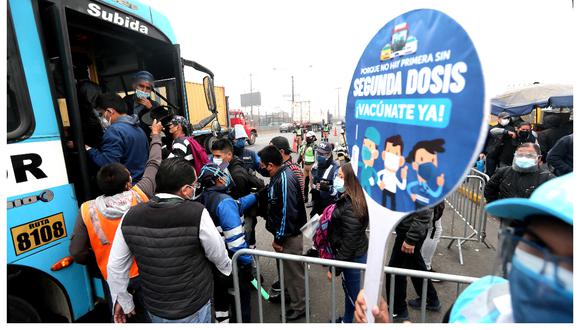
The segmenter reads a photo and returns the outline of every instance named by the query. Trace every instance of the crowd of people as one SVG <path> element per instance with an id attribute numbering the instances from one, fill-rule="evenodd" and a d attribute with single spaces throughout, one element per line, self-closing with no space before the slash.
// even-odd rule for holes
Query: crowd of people
<path id="1" fill-rule="evenodd" d="M 113 322 L 199 323 L 236 321 L 233 291 L 232 256 L 241 249 L 256 247 L 256 227 L 259 217 L 265 219 L 265 228 L 272 235 L 271 248 L 278 253 L 303 255 L 304 239 L 302 229 L 310 217 L 321 216 L 328 224 L 324 237 L 327 243 L 324 252 L 317 247 L 309 255 L 365 264 L 368 245 L 367 230 L 369 218 L 364 191 L 350 163 L 339 164 L 333 155 L 334 145 L 327 141 L 329 130 L 323 130 L 322 142 L 318 143 L 315 133 L 301 130 L 296 131 L 297 151 L 284 136 L 275 137 L 257 153 L 245 147 L 247 136 L 242 127 L 234 127 L 228 136 L 214 140 L 209 156 L 192 135 L 191 125 L 185 117 L 175 115 L 165 125 L 156 119 L 148 126 L 142 116 L 159 105 L 150 98 L 154 80 L 149 72 L 139 72 L 134 79 L 135 92 L 124 99 L 112 92 L 96 96 L 93 103 L 103 130 L 100 141 L 86 146 L 88 157 L 97 168 L 96 183 L 100 192 L 99 197 L 81 204 L 71 240 L 70 252 L 76 263 L 92 265 L 102 278 Z M 549 300 L 560 307 L 571 294 L 571 208 L 563 201 L 541 208 L 543 198 L 554 198 L 554 191 L 567 201 L 566 174 L 571 172 L 571 134 L 556 139 L 530 133 L 531 125 L 524 122 L 512 123 L 501 114 L 499 126 L 492 129 L 485 153 L 489 170 L 494 172 L 485 190 L 489 212 L 505 219 L 515 219 L 505 226 L 505 246 L 511 247 L 509 282 L 497 277 L 482 279 L 465 290 L 449 312 L 447 319 L 451 322 L 479 322 L 490 313 L 489 306 L 481 306 L 482 312 L 476 316 L 466 312 L 466 306 L 478 303 L 473 294 L 499 294 L 496 285 L 511 295 L 514 312 L 494 318 L 522 322 L 533 320 L 524 309 L 533 304 L 534 292 L 521 292 L 541 283 L 551 295 L 563 295 L 563 301 Z M 433 272 L 432 259 L 442 231 L 441 218 L 445 206 L 441 204 L 409 215 L 398 224 L 389 266 Z M 289 300 L 285 320 L 299 320 L 306 312 L 303 263 L 283 260 L 283 285 Z M 345 298 L 343 314 L 336 322 L 365 321 L 359 271 L 338 268 L 335 273 L 341 280 Z M 242 255 L 237 260 L 243 323 L 251 322 L 252 308 L 250 298 L 256 265 L 252 256 Z M 411 278 L 418 297 L 407 301 L 406 277 L 395 276 L 394 321 L 409 321 L 407 306 L 420 309 L 422 280 Z M 442 309 L 437 292 L 430 279 L 427 284 L 427 309 L 434 312 Z M 390 321 L 384 300 L 373 312 L 378 321 Z M 403 149 L 403 145 L 394 139 L 385 143 L 385 153 Z M 282 287 L 279 279 L 271 286 L 270 295 L 274 302 Z M 554 268 L 547 276 L 538 269 L 543 261 Z M 549 313 L 536 306 L 537 314 L 551 320 Z M 487 283 L 486 293 L 469 288 Z M 542 151 L 537 140 L 550 146 L 551 150 Z M 384 203 L 392 202 L 385 186 Z M 567 314 L 563 312 L 555 320 L 567 320 Z M 386 292 L 392 288 L 387 277 Z M 291 155 L 298 153 L 296 163 Z"/>

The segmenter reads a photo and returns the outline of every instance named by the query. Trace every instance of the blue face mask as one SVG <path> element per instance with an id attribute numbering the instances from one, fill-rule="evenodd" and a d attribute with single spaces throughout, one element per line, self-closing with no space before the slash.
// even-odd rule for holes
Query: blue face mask
<path id="1" fill-rule="evenodd" d="M 521 169 L 529 169 L 537 165 L 536 160 L 534 159 L 529 158 L 525 157 L 514 157 L 514 161 L 515 165 Z"/>
<path id="2" fill-rule="evenodd" d="M 436 177 L 436 175 L 437 167 L 433 164 L 434 163 L 429 162 L 425 163 L 419 164 L 418 169 L 418 175 L 422 178 L 428 182 L 429 182 Z"/>
<path id="3" fill-rule="evenodd" d="M 573 294 L 571 289 L 565 288 L 562 284 L 557 282 L 553 273 L 549 276 L 542 271 L 544 268 L 553 267 L 553 263 L 542 267 L 546 260 L 517 249 L 513 257 L 511 269 L 508 277 L 512 304 L 513 316 L 515 321 L 519 323 L 570 323 L 573 319 Z M 559 278 L 565 277 L 569 279 L 571 285 L 572 273 L 559 267 L 555 267 L 556 274 L 560 273 Z M 533 266 L 540 263 L 538 268 Z M 569 276 L 563 276 L 566 272 Z"/>
<path id="4" fill-rule="evenodd" d="M 138 89 L 135 90 L 136 97 L 142 99 L 146 99 L 150 97 L 150 93 L 148 93 Z"/>
<path id="5" fill-rule="evenodd" d="M 371 159 L 372 154 L 371 150 L 367 146 L 363 146 L 362 151 L 362 157 L 363 161 L 367 161 Z"/>
<path id="6" fill-rule="evenodd" d="M 336 190 L 340 193 L 343 193 L 345 190 L 344 184 L 344 180 L 337 176 L 333 181 L 333 185 Z"/>
<path id="7" fill-rule="evenodd" d="M 237 149 L 241 149 L 245 148 L 246 141 L 244 140 L 246 139 L 237 139 L 235 142 L 234 147 L 239 148 Z"/>
<path id="8" fill-rule="evenodd" d="M 326 164 L 328 159 L 324 156 L 318 155 L 317 157 L 317 161 L 319 165 L 320 166 L 324 167 Z"/>

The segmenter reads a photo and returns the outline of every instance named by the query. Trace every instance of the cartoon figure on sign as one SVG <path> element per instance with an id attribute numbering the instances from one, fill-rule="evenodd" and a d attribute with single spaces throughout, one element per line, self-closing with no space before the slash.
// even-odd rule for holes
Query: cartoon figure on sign
<path id="1" fill-rule="evenodd" d="M 407 162 L 412 164 L 412 168 L 417 172 L 417 181 L 411 182 L 407 185 L 407 192 L 415 204 L 417 209 L 430 204 L 430 199 L 439 197 L 442 193 L 444 182 L 444 173 L 437 176 L 438 162 L 438 154 L 445 151 L 443 144 L 446 142 L 442 139 L 434 139 L 436 140 L 421 141 L 417 142 L 410 153 L 407 158 Z"/>
<path id="2" fill-rule="evenodd" d="M 407 176 L 408 168 L 405 164 L 405 159 L 402 155 L 403 151 L 403 142 L 400 135 L 395 135 L 386 139 L 384 150 L 382 153 L 382 157 L 384 164 L 384 169 L 378 172 L 379 181 L 378 185 L 382 192 L 382 204 L 383 206 L 392 210 L 396 210 L 396 195 L 397 189 L 401 190 L 405 190 L 407 185 Z M 401 169 L 400 173 L 402 181 L 397 178 L 397 172 Z M 387 197 L 390 203 L 387 205 Z"/>
<path id="3" fill-rule="evenodd" d="M 362 188 L 366 191 L 369 196 L 371 196 L 371 187 L 378 183 L 378 178 L 376 170 L 373 167 L 375 160 L 378 159 L 378 146 L 380 142 L 380 135 L 377 129 L 373 127 L 368 127 L 365 132 L 362 149 L 363 168 L 360 175 L 360 181 Z"/>

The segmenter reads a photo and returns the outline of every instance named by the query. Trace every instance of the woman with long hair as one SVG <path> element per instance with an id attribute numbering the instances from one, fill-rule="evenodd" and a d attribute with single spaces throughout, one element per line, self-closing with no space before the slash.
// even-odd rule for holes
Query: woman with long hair
<path id="1" fill-rule="evenodd" d="M 336 260 L 365 263 L 368 244 L 368 238 L 366 234 L 369 219 L 367 206 L 362 188 L 357 179 L 350 163 L 345 163 L 340 168 L 334 182 L 334 186 L 340 194 L 335 206 L 328 229 L 328 238 Z M 345 298 L 344 314 L 341 321 L 345 323 L 353 323 L 354 305 L 357 295 L 360 290 L 360 271 L 355 269 L 336 269 L 336 275 L 341 274 Z M 332 279 L 332 274 L 328 272 L 328 279 Z"/>

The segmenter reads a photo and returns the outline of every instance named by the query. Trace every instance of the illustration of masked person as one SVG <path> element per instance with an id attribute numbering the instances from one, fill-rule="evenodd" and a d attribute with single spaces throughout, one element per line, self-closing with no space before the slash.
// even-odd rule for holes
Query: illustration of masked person
<path id="1" fill-rule="evenodd" d="M 396 195 L 397 189 L 401 190 L 405 190 L 407 185 L 407 166 L 403 166 L 405 162 L 405 158 L 402 156 L 403 150 L 403 142 L 400 135 L 396 135 L 386 138 L 384 150 L 381 155 L 385 168 L 377 173 L 379 180 L 378 185 L 382 192 L 382 205 L 392 210 L 396 210 Z M 396 175 L 400 168 L 401 170 L 400 175 L 402 180 L 400 181 Z M 391 203 L 387 204 L 387 199 Z"/>
<path id="2" fill-rule="evenodd" d="M 445 151 L 443 145 L 445 140 L 441 139 L 422 141 L 417 142 L 410 153 L 407 158 L 407 162 L 412 164 L 412 168 L 417 172 L 417 181 L 409 182 L 407 186 L 407 192 L 418 209 L 430 203 L 431 198 L 436 198 L 441 195 L 444 182 L 444 174 L 437 175 L 438 159 L 437 154 Z"/>
<path id="3" fill-rule="evenodd" d="M 373 127 L 368 127 L 365 132 L 362 149 L 362 159 L 364 165 L 360 175 L 360 181 L 362 188 L 366 191 L 369 196 L 371 196 L 371 187 L 378 184 L 378 178 L 376 170 L 373 167 L 375 161 L 378 157 L 379 152 L 377 147 L 380 142 L 380 135 L 377 129 Z"/>

